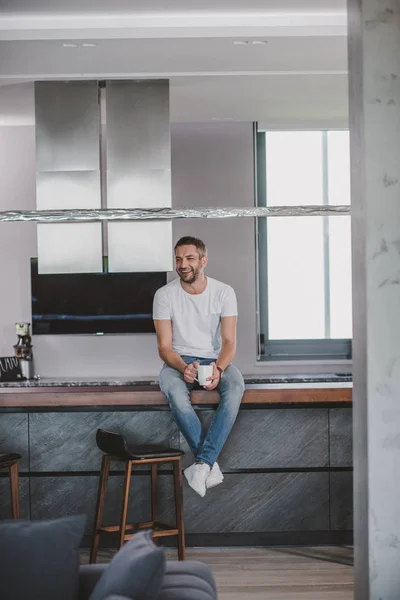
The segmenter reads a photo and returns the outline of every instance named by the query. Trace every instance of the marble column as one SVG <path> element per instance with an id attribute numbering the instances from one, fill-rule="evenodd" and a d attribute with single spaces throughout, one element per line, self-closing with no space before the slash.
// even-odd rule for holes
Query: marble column
<path id="1" fill-rule="evenodd" d="M 398 600 L 400 596 L 400 99 L 400 0 L 349 0 L 349 26 L 350 122 L 352 177 L 353 292 L 354 320 L 353 362 L 354 382 L 354 432 L 355 574 L 355 600 Z"/>

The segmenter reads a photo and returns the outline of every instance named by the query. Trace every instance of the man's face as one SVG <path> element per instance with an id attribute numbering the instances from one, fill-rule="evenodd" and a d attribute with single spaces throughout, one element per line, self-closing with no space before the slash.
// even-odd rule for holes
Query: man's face
<path id="1" fill-rule="evenodd" d="M 190 284 L 194 283 L 202 272 L 207 263 L 207 256 L 200 258 L 198 251 L 194 245 L 187 245 L 185 246 L 180 246 L 175 250 L 176 271 L 183 282 Z"/>

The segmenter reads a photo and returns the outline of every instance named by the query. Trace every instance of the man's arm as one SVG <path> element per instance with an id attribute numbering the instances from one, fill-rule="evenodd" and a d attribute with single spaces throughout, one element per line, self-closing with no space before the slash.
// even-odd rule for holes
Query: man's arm
<path id="1" fill-rule="evenodd" d="M 186 369 L 187 365 L 177 352 L 172 349 L 172 324 L 170 320 L 154 320 L 157 337 L 158 352 L 161 359 L 169 366 L 183 373 Z"/>
<path id="2" fill-rule="evenodd" d="M 221 317 L 221 342 L 222 340 L 221 349 L 216 364 L 219 367 L 224 371 L 231 363 L 236 353 L 236 338 L 237 316 Z"/>
<path id="3" fill-rule="evenodd" d="M 172 324 L 170 320 L 154 320 L 157 337 L 158 351 L 160 358 L 169 366 L 181 372 L 184 376 L 184 380 L 188 383 L 193 383 L 197 374 L 198 363 L 197 362 L 187 365 L 177 352 L 172 349 Z"/>
<path id="4" fill-rule="evenodd" d="M 210 380 L 210 384 L 204 388 L 207 390 L 213 390 L 218 386 L 221 376 L 221 374 L 217 367 L 218 367 L 224 371 L 231 363 L 236 351 L 236 333 L 237 317 L 234 316 L 221 317 L 221 349 L 218 357 L 216 363 L 212 363 L 214 367 L 213 374 Z"/>

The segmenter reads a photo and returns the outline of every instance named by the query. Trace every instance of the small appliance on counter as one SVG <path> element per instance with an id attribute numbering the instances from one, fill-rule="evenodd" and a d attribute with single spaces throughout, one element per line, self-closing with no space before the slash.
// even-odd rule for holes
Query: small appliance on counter
<path id="1" fill-rule="evenodd" d="M 30 330 L 30 323 L 23 322 L 21 323 L 16 323 L 16 333 L 18 337 L 18 341 L 14 346 L 15 356 L 19 359 L 22 376 L 29 380 L 34 378 L 33 357 Z"/>

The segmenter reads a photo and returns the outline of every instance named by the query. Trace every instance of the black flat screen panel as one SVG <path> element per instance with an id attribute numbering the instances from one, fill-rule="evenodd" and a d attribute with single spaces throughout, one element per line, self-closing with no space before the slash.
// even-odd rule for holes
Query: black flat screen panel
<path id="1" fill-rule="evenodd" d="M 33 335 L 66 334 L 107 334 L 130 333 L 153 333 L 154 329 L 152 317 L 152 306 L 155 291 L 167 283 L 167 274 L 163 272 L 141 273 L 117 273 L 61 274 L 44 275 L 38 274 L 37 259 L 31 259 L 32 323 L 32 331 Z"/>

